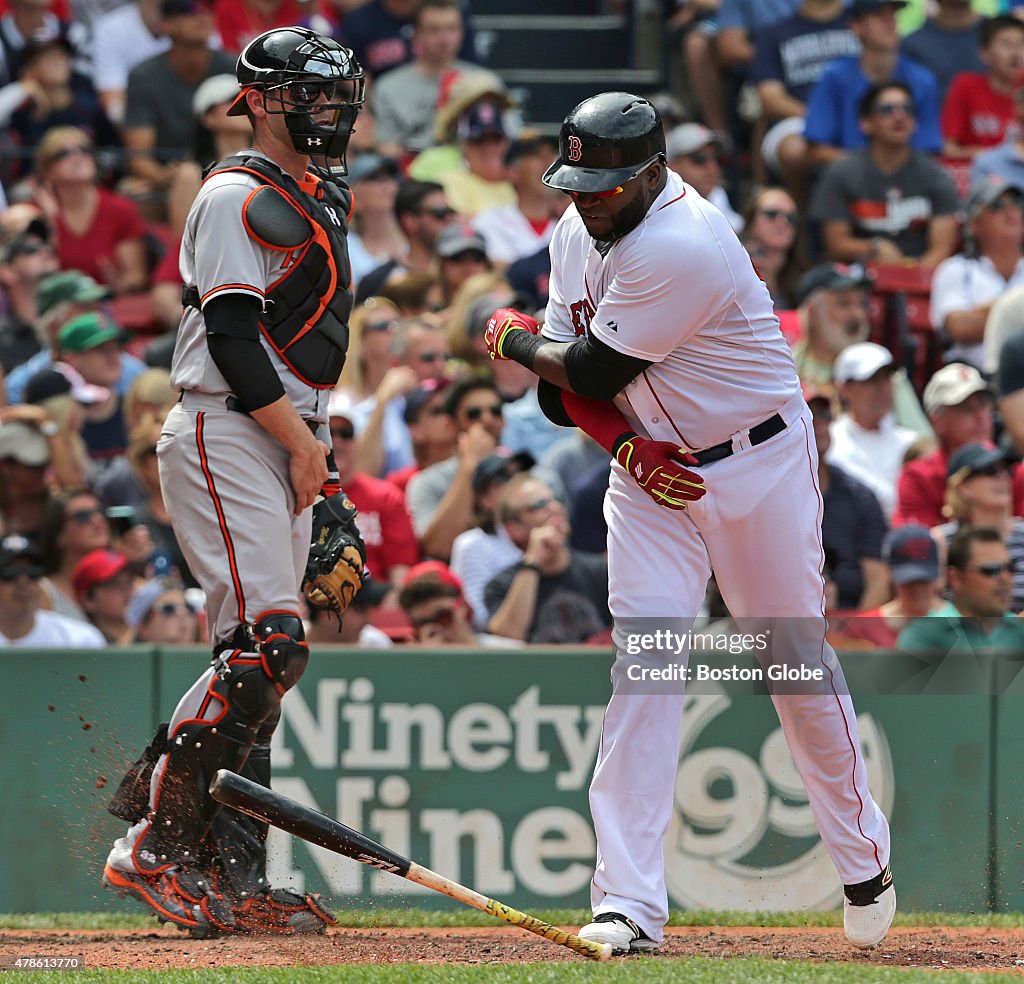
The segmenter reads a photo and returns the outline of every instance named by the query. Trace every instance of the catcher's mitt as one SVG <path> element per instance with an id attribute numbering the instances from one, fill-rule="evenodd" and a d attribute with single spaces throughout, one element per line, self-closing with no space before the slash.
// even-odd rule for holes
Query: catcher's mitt
<path id="1" fill-rule="evenodd" d="M 309 602 L 319 608 L 328 609 L 340 616 L 344 614 L 359 590 L 365 577 L 366 548 L 355 522 L 356 508 L 344 491 L 329 497 L 317 500 L 313 507 L 312 539 L 302 587 Z"/>

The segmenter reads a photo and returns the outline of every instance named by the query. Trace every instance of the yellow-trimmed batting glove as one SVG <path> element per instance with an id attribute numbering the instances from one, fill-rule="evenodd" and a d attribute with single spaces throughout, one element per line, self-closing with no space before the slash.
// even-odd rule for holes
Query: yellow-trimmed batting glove
<path id="1" fill-rule="evenodd" d="M 491 359 L 506 360 L 508 357 L 503 350 L 503 345 L 511 332 L 526 331 L 532 335 L 538 335 L 540 330 L 540 323 L 535 319 L 514 309 L 508 308 L 497 309 L 488 322 L 484 335 L 485 342 Z"/>
<path id="2" fill-rule="evenodd" d="M 696 458 L 672 442 L 653 441 L 634 434 L 626 435 L 616 448 L 615 458 L 631 476 L 638 486 L 660 505 L 673 510 L 684 510 L 688 503 L 702 498 L 707 492 L 702 476 L 683 467 L 684 464 L 696 464 Z"/>

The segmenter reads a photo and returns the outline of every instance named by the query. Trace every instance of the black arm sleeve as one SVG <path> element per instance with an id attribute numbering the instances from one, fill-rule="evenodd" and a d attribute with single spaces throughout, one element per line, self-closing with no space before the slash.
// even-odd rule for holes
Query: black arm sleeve
<path id="1" fill-rule="evenodd" d="M 258 321 L 261 309 L 259 300 L 249 295 L 229 294 L 211 299 L 202 310 L 207 329 L 207 343 L 212 358 L 244 410 L 250 412 L 268 405 L 284 395 L 283 385 L 260 341 Z"/>
<path id="2" fill-rule="evenodd" d="M 618 352 L 589 334 L 585 339 L 581 339 L 571 344 L 565 352 L 564 361 L 566 376 L 573 390 L 580 395 L 602 400 L 611 400 L 631 381 L 653 363 Z"/>
<path id="3" fill-rule="evenodd" d="M 558 386 L 544 379 L 539 379 L 537 395 L 539 404 L 544 415 L 553 423 L 559 426 L 568 427 L 577 426 L 565 410 L 561 395 L 563 391 Z"/>

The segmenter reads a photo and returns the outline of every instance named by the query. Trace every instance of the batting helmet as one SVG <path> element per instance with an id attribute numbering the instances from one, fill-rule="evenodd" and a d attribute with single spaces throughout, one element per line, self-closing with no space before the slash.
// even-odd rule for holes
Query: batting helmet
<path id="1" fill-rule="evenodd" d="M 364 97 L 364 73 L 351 50 L 332 40 L 300 26 L 269 30 L 251 41 L 240 54 L 236 64 L 236 77 L 242 89 L 228 111 L 228 115 L 244 115 L 246 93 L 253 88 L 264 92 L 267 112 L 284 115 L 293 145 L 300 153 L 338 158 L 345 170 L 345 151 Z"/>
<path id="2" fill-rule="evenodd" d="M 610 190 L 635 177 L 656 160 L 666 160 L 666 144 L 661 118 L 654 106 L 644 98 L 624 92 L 606 92 L 584 100 L 570 112 L 561 126 L 559 136 L 559 157 L 541 178 L 546 186 L 567 191 L 582 192 L 598 192 Z"/>

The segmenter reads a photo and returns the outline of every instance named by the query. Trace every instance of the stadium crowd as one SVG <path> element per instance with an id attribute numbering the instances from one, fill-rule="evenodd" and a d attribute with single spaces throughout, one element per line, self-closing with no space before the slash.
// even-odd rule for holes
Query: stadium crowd
<path id="1" fill-rule="evenodd" d="M 248 147 L 248 120 L 225 115 L 236 92 L 235 53 L 263 30 L 293 24 L 309 26 L 349 44 L 368 74 L 367 102 L 350 145 L 348 180 L 354 191 L 350 247 L 356 293 L 348 361 L 330 406 L 331 438 L 343 485 L 357 506 L 372 577 L 341 626 L 311 610 L 307 638 L 340 646 L 610 644 L 603 503 L 609 456 L 581 433 L 555 427 L 541 413 L 533 374 L 487 357 L 482 333 L 493 310 L 508 305 L 544 318 L 550 233 L 569 200 L 539 181 L 557 151 L 551 134 L 532 129 L 508 87 L 478 54 L 469 5 L 444 0 L 5 0 L 0 34 L 0 645 L 61 647 L 206 642 L 202 594 L 183 559 L 163 504 L 155 457 L 163 418 L 176 399 L 168 374 L 182 298 L 177 256 L 185 217 L 208 163 Z M 1024 634 L 1024 436 L 1024 14 L 976 9 L 969 0 L 939 0 L 913 31 L 901 31 L 905 0 L 687 0 L 665 3 L 664 46 L 682 58 L 690 85 L 654 96 L 666 124 L 668 164 L 728 216 L 771 293 L 812 412 L 820 462 L 827 603 L 838 649 L 936 643 L 916 620 L 940 614 L 972 645 L 1022 645 Z M 705 621 L 722 627 L 729 620 L 712 582 Z"/>

